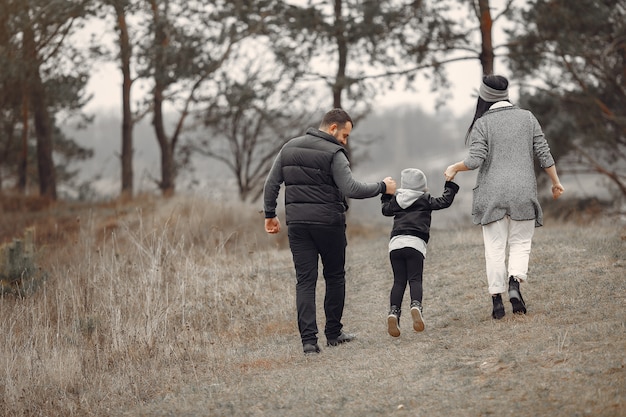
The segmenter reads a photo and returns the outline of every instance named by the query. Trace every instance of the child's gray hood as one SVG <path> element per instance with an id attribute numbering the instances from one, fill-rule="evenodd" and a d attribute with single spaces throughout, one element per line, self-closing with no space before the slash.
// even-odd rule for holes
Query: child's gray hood
<path id="1" fill-rule="evenodd" d="M 417 190 L 399 188 L 396 192 L 396 200 L 399 206 L 403 209 L 405 209 L 412 205 L 417 199 L 421 197 L 424 193 L 423 191 L 415 191 Z"/>

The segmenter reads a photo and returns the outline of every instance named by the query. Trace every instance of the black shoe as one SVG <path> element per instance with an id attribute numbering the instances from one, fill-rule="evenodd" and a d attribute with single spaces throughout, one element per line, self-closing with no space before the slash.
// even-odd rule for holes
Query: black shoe
<path id="1" fill-rule="evenodd" d="M 498 295 L 492 296 L 493 305 L 493 309 L 492 316 L 495 319 L 502 319 L 505 315 L 505 311 L 504 306 L 502 300 L 501 294 L 496 294 Z"/>
<path id="2" fill-rule="evenodd" d="M 313 354 L 320 353 L 320 349 L 317 343 L 313 344 L 310 344 L 306 343 L 308 344 L 303 344 L 303 350 L 305 355 L 309 354 Z"/>
<path id="3" fill-rule="evenodd" d="M 526 314 L 527 310 L 523 299 L 520 290 L 520 286 L 518 281 L 512 276 L 509 279 L 509 287 L 508 292 L 510 301 L 512 305 L 513 313 L 516 314 Z"/>
<path id="4" fill-rule="evenodd" d="M 342 331 L 339 336 L 335 339 L 328 339 L 327 342 L 327 346 L 336 346 L 340 344 L 349 342 L 355 339 L 357 335 L 351 334 L 349 334 Z"/>
<path id="5" fill-rule="evenodd" d="M 400 309 L 396 305 L 392 305 L 389 313 L 387 318 L 388 328 L 388 333 L 393 337 L 399 337 L 400 335 L 399 321 L 401 313 Z"/>

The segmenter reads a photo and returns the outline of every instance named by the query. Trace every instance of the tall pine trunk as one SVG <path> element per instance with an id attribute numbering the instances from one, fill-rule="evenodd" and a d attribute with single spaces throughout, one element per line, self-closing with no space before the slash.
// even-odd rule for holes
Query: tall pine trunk
<path id="1" fill-rule="evenodd" d="M 335 38 L 338 50 L 338 64 L 335 82 L 332 87 L 333 99 L 333 108 L 342 108 L 342 94 L 347 85 L 346 80 L 346 70 L 348 58 L 348 46 L 345 33 L 345 25 L 342 14 L 342 0 L 335 0 L 334 10 L 335 16 Z M 344 146 L 350 159 L 351 154 L 350 143 L 349 142 Z M 349 114 L 351 112 L 347 110 Z"/>
<path id="2" fill-rule="evenodd" d="M 478 9 L 481 37 L 481 52 L 479 56 L 484 75 L 490 75 L 494 73 L 494 59 L 495 55 L 493 50 L 492 31 L 493 20 L 491 16 L 489 0 L 479 0 L 478 3 L 479 8 Z"/>
<path id="3" fill-rule="evenodd" d="M 165 28 L 165 22 L 161 21 L 158 8 L 156 1 L 152 0 L 150 2 L 153 15 L 154 26 L 155 58 L 155 70 L 154 105 L 153 124 L 157 140 L 159 144 L 161 153 L 161 179 L 159 186 L 163 195 L 168 197 L 174 194 L 175 180 L 174 145 L 170 140 L 165 132 L 163 110 L 164 92 L 166 87 L 165 80 L 167 76 L 164 72 L 167 71 L 166 65 L 165 49 L 169 41 Z"/>
<path id="4" fill-rule="evenodd" d="M 32 27 L 26 24 L 24 32 L 24 38 L 23 42 L 25 53 L 28 59 L 24 61 L 32 69 L 29 72 L 30 77 L 27 81 L 27 87 L 30 92 L 30 100 L 33 114 L 37 148 L 37 161 L 40 195 L 56 200 L 57 196 L 56 183 L 56 176 L 53 158 L 52 132 L 45 88 L 39 72 L 40 68 L 39 58 L 36 49 L 34 35 Z"/>
<path id="5" fill-rule="evenodd" d="M 116 3 L 115 9 L 118 21 L 119 39 L 121 66 L 123 78 L 122 89 L 122 117 L 121 172 L 121 195 L 122 199 L 128 199 L 133 197 L 133 133 L 134 123 L 131 108 L 131 92 L 132 82 L 130 70 L 131 48 L 124 7 Z"/>
<path id="6" fill-rule="evenodd" d="M 161 179 L 159 186 L 163 195 L 167 197 L 174 195 L 175 181 L 175 171 L 173 147 L 170 145 L 170 141 L 165 131 L 163 117 L 163 87 L 157 82 L 154 94 L 154 112 L 153 125 L 155 129 L 155 133 L 161 150 Z"/>
<path id="7" fill-rule="evenodd" d="M 23 85 L 22 92 L 21 114 L 22 120 L 21 150 L 19 157 L 17 169 L 18 177 L 17 188 L 21 194 L 25 195 L 27 190 L 28 157 L 29 120 L 30 116 L 29 109 L 29 103 L 28 92 L 25 86 L 25 82 L 21 84 Z"/>

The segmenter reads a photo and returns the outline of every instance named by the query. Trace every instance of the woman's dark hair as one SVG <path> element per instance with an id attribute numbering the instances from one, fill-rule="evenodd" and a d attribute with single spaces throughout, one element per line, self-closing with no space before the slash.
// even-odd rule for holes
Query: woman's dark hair
<path id="1" fill-rule="evenodd" d="M 476 121 L 477 120 L 484 115 L 495 102 L 493 101 L 487 101 L 479 96 L 477 102 L 475 113 L 472 121 L 466 133 L 465 140 L 465 144 L 468 144 L 470 134 L 473 128 Z M 491 88 L 502 91 L 507 90 L 508 86 L 508 81 L 505 77 L 497 75 L 488 75 L 483 77 L 482 83 Z"/>

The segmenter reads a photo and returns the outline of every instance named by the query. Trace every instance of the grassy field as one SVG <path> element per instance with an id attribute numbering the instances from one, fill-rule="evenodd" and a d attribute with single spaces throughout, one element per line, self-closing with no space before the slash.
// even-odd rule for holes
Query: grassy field
<path id="1" fill-rule="evenodd" d="M 490 318 L 491 303 L 487 290 L 480 228 L 469 226 L 433 231 L 425 266 L 424 291 L 425 332 L 415 333 L 402 317 L 400 338 L 387 336 L 386 319 L 392 276 L 386 250 L 388 229 L 350 225 L 347 268 L 347 299 L 343 322 L 347 331 L 357 333 L 356 341 L 329 349 L 320 334 L 321 355 L 303 356 L 296 323 L 294 271 L 285 233 L 271 237 L 264 234 L 262 216 L 253 209 L 192 199 L 176 198 L 94 208 L 47 207 L 30 216 L 28 210 L 4 212 L 0 221 L 5 235 L 35 222 L 38 270 L 32 287 L 6 289 L 0 299 L 0 416 L 308 416 L 325 414 L 351 416 L 626 416 L 626 227 L 619 219 L 601 218 L 594 222 L 558 222 L 547 219 L 545 227 L 536 230 L 529 272 L 530 282 L 521 287 L 529 310 L 527 316 L 513 316 L 506 297 L 507 316 L 498 322 Z M 318 292 L 318 326 L 323 329 L 323 281 L 320 277 Z"/>

